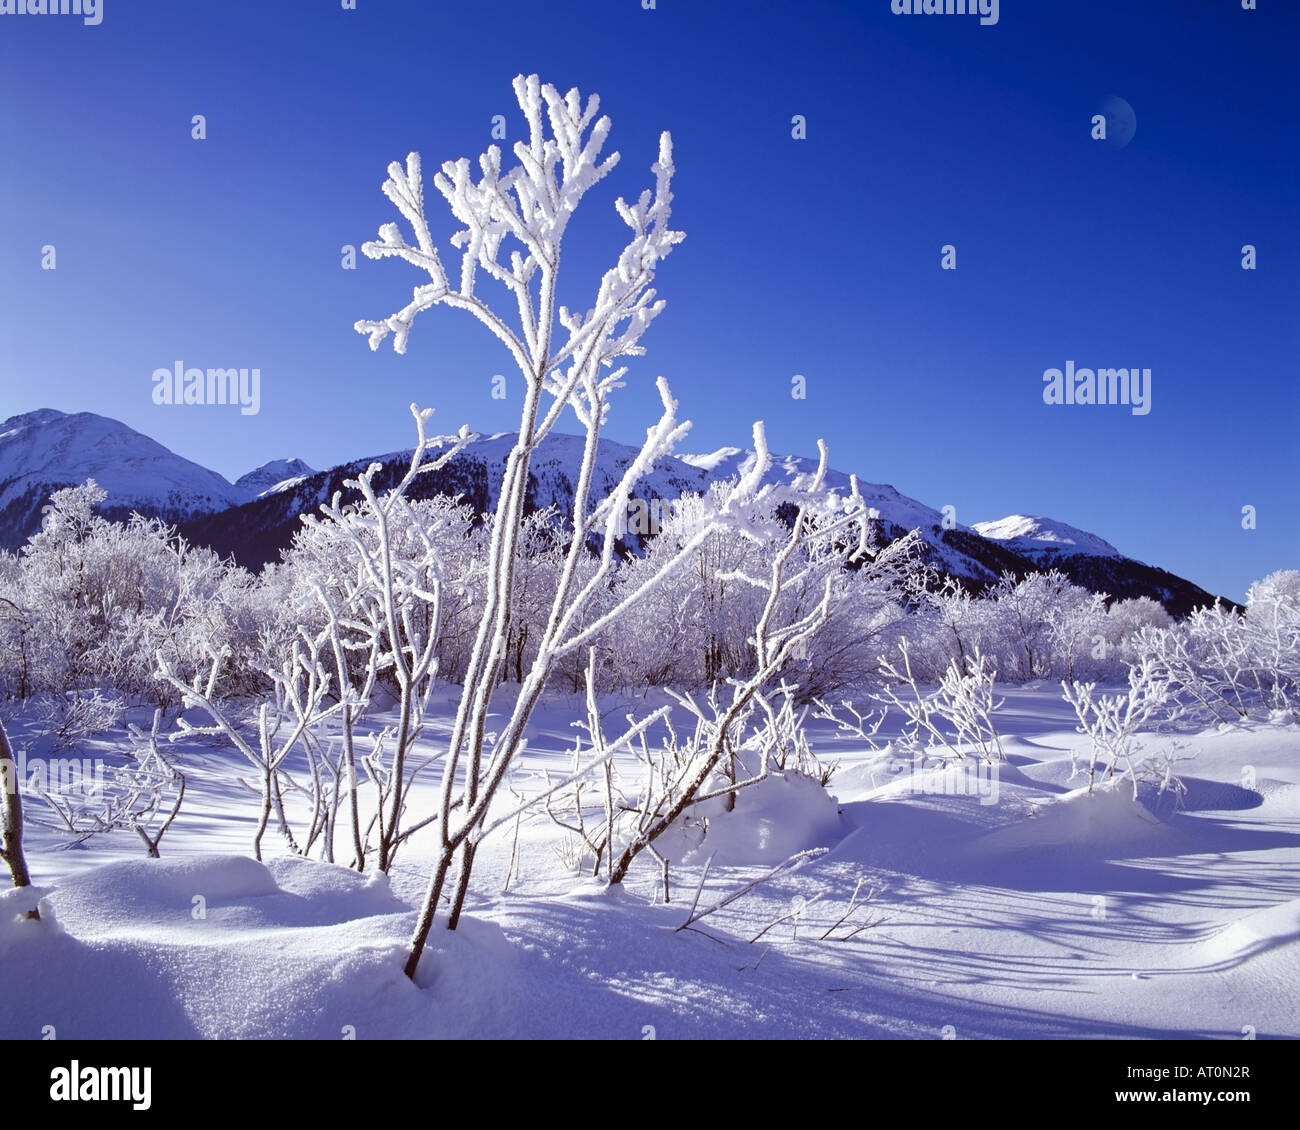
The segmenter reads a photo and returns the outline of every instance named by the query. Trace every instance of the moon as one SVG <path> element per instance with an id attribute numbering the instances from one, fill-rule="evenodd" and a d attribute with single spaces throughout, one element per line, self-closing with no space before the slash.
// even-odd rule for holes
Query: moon
<path id="1" fill-rule="evenodd" d="M 1098 112 L 1104 116 L 1106 127 L 1106 140 L 1113 148 L 1124 148 L 1130 143 L 1136 133 L 1137 123 L 1135 111 L 1127 101 L 1117 96 L 1111 95 L 1103 101 Z"/>

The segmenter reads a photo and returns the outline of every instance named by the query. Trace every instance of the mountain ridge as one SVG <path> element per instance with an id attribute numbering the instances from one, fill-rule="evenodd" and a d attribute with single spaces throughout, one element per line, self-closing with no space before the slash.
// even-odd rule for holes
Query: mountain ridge
<path id="1" fill-rule="evenodd" d="M 375 485 L 382 490 L 397 484 L 409 463 L 410 450 L 352 461 L 317 472 L 298 459 L 271 460 L 232 483 L 121 423 L 95 414 L 39 409 L 0 423 L 0 548 L 15 550 L 39 527 L 40 513 L 52 491 L 94 477 L 111 495 L 101 510 L 108 517 L 123 518 L 134 509 L 177 525 L 185 537 L 253 569 L 277 560 L 301 524 L 300 518 L 340 492 L 348 502 L 356 495 L 343 484 L 375 462 L 381 466 Z M 953 524 L 938 511 L 886 485 L 859 481 L 860 494 L 878 515 L 874 522 L 877 538 L 885 543 L 919 529 L 926 562 L 978 592 L 996 583 L 1005 571 L 1019 576 L 1043 568 L 1058 568 L 1075 582 L 1118 598 L 1148 595 L 1179 616 L 1216 598 L 1184 578 L 1126 557 L 1102 538 L 1053 519 L 1018 515 L 969 527 Z M 462 497 L 478 515 L 492 510 L 514 432 L 478 437 L 441 470 L 420 475 L 411 491 L 416 498 L 443 493 Z M 735 446 L 713 452 L 665 457 L 657 462 L 635 492 L 638 499 L 667 502 L 747 471 L 755 453 Z M 570 508 L 583 437 L 552 433 L 532 456 L 527 494 L 527 509 Z M 601 440 L 592 491 L 598 497 L 617 483 L 638 449 L 609 440 Z M 815 469 L 816 461 L 798 456 L 774 456 L 766 478 L 782 482 Z M 825 487 L 847 492 L 851 476 L 828 469 Z M 633 552 L 642 540 L 634 531 L 625 539 Z"/>

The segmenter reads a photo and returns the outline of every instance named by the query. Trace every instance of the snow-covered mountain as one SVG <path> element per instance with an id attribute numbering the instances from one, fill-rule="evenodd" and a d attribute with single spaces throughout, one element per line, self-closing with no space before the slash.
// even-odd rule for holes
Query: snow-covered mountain
<path id="1" fill-rule="evenodd" d="M 995 521 L 977 522 L 971 527 L 983 536 L 1000 542 L 1007 547 L 1048 567 L 1064 557 L 1081 554 L 1103 557 L 1120 557 L 1119 551 L 1101 538 L 1054 519 L 1038 516 L 1012 515 Z"/>
<path id="2" fill-rule="evenodd" d="M 52 491 L 93 479 L 110 494 L 101 510 L 110 517 L 124 517 L 134 510 L 175 523 L 237 505 L 250 497 L 218 474 L 177 455 L 150 438 L 113 419 L 90 413 L 67 414 L 53 409 L 42 409 L 12 417 L 0 424 L 0 547 L 13 550 L 39 528 L 41 512 Z"/>
<path id="3" fill-rule="evenodd" d="M 410 451 L 359 460 L 319 472 L 297 459 L 273 460 L 232 483 L 116 421 L 89 413 L 67 414 L 46 408 L 0 423 L 0 547 L 16 549 L 39 527 L 41 510 L 53 490 L 95 478 L 110 494 L 103 510 L 109 517 L 124 517 L 134 509 L 179 524 L 185 536 L 253 568 L 277 559 L 301 524 L 299 519 L 339 492 L 350 494 L 344 483 L 375 461 L 384 468 L 375 482 L 381 490 L 394 484 L 409 464 Z M 1214 597 L 1178 576 L 1124 557 L 1104 539 L 1050 518 L 1014 516 L 994 522 L 945 529 L 941 513 L 887 485 L 862 482 L 859 490 L 877 514 L 877 536 L 885 542 L 919 529 L 928 563 L 979 591 L 1007 572 L 1020 575 L 1042 568 L 1059 568 L 1078 583 L 1116 597 L 1151 596 L 1179 616 Z M 412 492 L 417 498 L 442 493 L 460 497 L 481 514 L 494 508 L 513 433 L 478 438 L 440 471 L 419 477 Z M 730 446 L 708 454 L 689 454 L 661 460 L 637 488 L 637 498 L 669 504 L 685 493 L 705 493 L 713 482 L 727 480 L 748 470 L 753 453 Z M 551 434 L 532 458 L 527 502 L 530 509 L 570 509 L 583 440 L 573 435 Z M 637 452 L 633 447 L 602 440 L 592 488 L 597 497 L 613 487 Z M 784 481 L 816 469 L 813 459 L 777 455 L 768 476 Z M 827 476 L 828 489 L 847 490 L 849 475 L 832 469 Z"/>
<path id="4" fill-rule="evenodd" d="M 1079 584 L 1121 598 L 1143 595 L 1157 599 L 1178 616 L 1215 599 L 1198 587 L 1170 573 L 1124 557 L 1101 538 L 1048 519 L 1028 519 L 1030 525 L 1001 527 L 988 534 L 964 525 L 945 530 L 941 513 L 885 484 L 858 483 L 866 503 L 878 512 L 877 534 L 887 542 L 918 528 L 929 563 L 978 591 L 996 582 L 1005 571 L 1020 575 L 1042 568 L 1059 568 Z M 227 512 L 197 518 L 182 529 L 189 537 L 255 568 L 278 557 L 300 525 L 299 515 L 316 510 L 337 492 L 350 493 L 343 483 L 375 461 L 384 468 L 376 483 L 382 488 L 394 484 L 409 463 L 409 452 L 396 452 L 315 473 Z M 412 493 L 421 498 L 440 493 L 460 496 L 480 514 L 494 508 L 513 432 L 477 439 L 440 471 L 418 478 Z M 688 454 L 660 460 L 636 490 L 637 498 L 670 502 L 685 493 L 704 493 L 712 482 L 729 479 L 747 470 L 754 453 L 730 446 L 708 454 Z M 532 457 L 528 494 L 530 510 L 556 506 L 562 513 L 570 509 L 582 444 L 580 437 L 552 433 Z M 637 450 L 606 439 L 601 442 L 592 491 L 598 497 L 617 482 Z M 774 457 L 768 478 L 784 481 L 816 469 L 814 460 L 789 456 Z M 850 475 L 831 469 L 825 483 L 829 489 L 847 490 Z"/>
<path id="5" fill-rule="evenodd" d="M 293 486 L 305 478 L 316 473 L 309 465 L 297 458 L 271 460 L 237 479 L 234 485 L 249 500 Z"/>

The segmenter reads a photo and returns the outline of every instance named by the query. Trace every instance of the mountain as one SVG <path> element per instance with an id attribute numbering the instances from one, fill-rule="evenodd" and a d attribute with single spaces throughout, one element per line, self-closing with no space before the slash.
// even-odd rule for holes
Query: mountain
<path id="1" fill-rule="evenodd" d="M 53 491 L 94 479 L 110 496 L 100 509 L 107 517 L 121 519 L 136 511 L 177 524 L 197 515 L 227 509 L 249 497 L 218 474 L 177 455 L 155 441 L 117 421 L 91 413 L 68 414 L 52 409 L 42 409 L 13 417 L 0 424 L 0 548 L 15 550 L 40 528 L 41 513 Z"/>
<path id="2" fill-rule="evenodd" d="M 1101 538 L 1048 519 L 1018 519 L 1026 525 L 990 523 L 988 533 L 972 527 L 945 528 L 944 515 L 887 485 L 859 482 L 859 489 L 868 505 L 877 510 L 876 533 L 886 543 L 918 528 L 925 543 L 924 558 L 977 593 L 995 584 L 1005 571 L 1021 576 L 1042 568 L 1058 568 L 1077 583 L 1120 599 L 1141 596 L 1155 598 L 1178 617 L 1215 600 L 1212 595 L 1174 574 L 1124 557 Z M 375 484 L 382 490 L 395 484 L 409 463 L 410 452 L 397 452 L 315 473 L 229 511 L 199 516 L 182 526 L 184 535 L 254 569 L 277 558 L 300 526 L 299 515 L 313 511 L 339 491 L 347 502 L 357 496 L 343 484 L 375 461 L 382 465 Z M 444 468 L 415 480 L 412 496 L 459 495 L 479 513 L 493 509 L 514 433 L 504 433 L 475 440 Z M 690 454 L 660 460 L 637 488 L 636 496 L 651 503 L 707 491 L 710 484 L 742 474 L 752 465 L 753 453 L 730 446 L 708 454 Z M 529 511 L 555 506 L 564 513 L 572 506 L 573 477 L 584 441 L 579 437 L 551 433 L 533 455 L 525 500 Z M 601 440 L 592 491 L 597 497 L 615 484 L 638 450 L 612 441 Z M 815 469 L 814 460 L 780 455 L 774 458 L 768 480 L 786 480 Z M 850 475 L 828 469 L 826 489 L 848 491 Z"/>
<path id="3" fill-rule="evenodd" d="M 235 488 L 243 493 L 246 500 L 254 499 L 264 494 L 287 488 L 307 477 L 316 473 L 313 468 L 297 458 L 272 460 L 235 480 Z"/>
<path id="4" fill-rule="evenodd" d="M 400 451 L 368 459 L 362 459 L 307 476 L 227 511 L 200 516 L 182 525 L 182 533 L 193 542 L 207 545 L 253 570 L 278 558 L 301 525 L 299 515 L 316 511 L 339 492 L 346 501 L 355 501 L 358 493 L 343 485 L 375 462 L 382 466 L 374 481 L 378 491 L 394 487 L 409 465 L 411 451 Z M 412 498 L 427 498 L 439 494 L 459 496 L 479 515 L 495 507 L 507 457 L 514 443 L 514 433 L 501 433 L 477 439 L 441 470 L 419 475 L 409 492 Z M 556 506 L 562 511 L 571 508 L 574 489 L 571 474 L 581 456 L 583 441 L 580 437 L 551 433 L 533 456 L 525 502 L 529 512 Z M 661 460 L 642 483 L 637 496 L 649 499 L 675 499 L 686 493 L 707 490 L 708 474 L 675 459 Z M 593 494 L 603 493 L 615 485 L 638 450 L 603 440 L 593 482 Z"/>
<path id="5" fill-rule="evenodd" d="M 381 465 L 374 484 L 381 491 L 395 485 L 409 464 L 410 452 L 396 452 L 316 472 L 298 459 L 275 459 L 232 483 L 116 421 L 89 413 L 67 414 L 46 408 L 0 423 L 0 548 L 16 549 L 39 527 L 41 510 L 53 490 L 95 478 L 110 494 L 101 511 L 117 519 L 135 510 L 175 523 L 192 543 L 206 545 L 252 569 L 277 560 L 301 525 L 300 515 L 316 511 L 337 492 L 353 502 L 357 493 L 343 485 L 375 461 Z M 858 489 L 877 514 L 874 531 L 883 543 L 919 529 L 927 562 L 980 593 L 1008 572 L 1020 576 L 1039 569 L 1058 568 L 1076 583 L 1116 598 L 1151 596 L 1178 617 L 1215 598 L 1179 576 L 1125 557 L 1101 538 L 1053 519 L 1015 515 L 995 522 L 947 528 L 942 514 L 888 485 L 861 482 Z M 458 495 L 480 515 L 495 506 L 513 432 L 477 438 L 442 469 L 418 477 L 411 496 Z M 635 494 L 653 508 L 747 471 L 754 453 L 728 446 L 714 452 L 661 459 L 639 485 Z M 525 500 L 529 511 L 555 506 L 563 513 L 571 509 L 575 473 L 584 442 L 580 437 L 551 433 L 533 455 Z M 638 449 L 602 439 L 591 489 L 597 498 L 617 483 Z M 815 469 L 814 460 L 777 455 L 767 478 L 784 481 Z M 825 488 L 844 492 L 850 476 L 830 469 Z M 635 531 L 626 535 L 634 552 L 642 539 Z"/>
<path id="6" fill-rule="evenodd" d="M 983 536 L 1000 542 L 1008 548 L 1048 568 L 1055 566 L 1063 558 L 1079 554 L 1101 557 L 1120 557 L 1119 551 L 1101 538 L 1050 518 L 1012 515 L 995 521 L 975 523 L 972 528 Z"/>

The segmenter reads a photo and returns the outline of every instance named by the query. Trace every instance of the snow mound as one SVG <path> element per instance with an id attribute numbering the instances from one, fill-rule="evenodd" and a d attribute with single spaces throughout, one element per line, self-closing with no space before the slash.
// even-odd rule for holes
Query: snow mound
<path id="1" fill-rule="evenodd" d="M 412 913 L 388 891 L 386 876 L 362 876 L 341 867 L 295 858 L 263 864 L 242 857 L 209 855 L 173 860 L 129 860 L 105 865 L 63 882 L 41 902 L 42 921 L 6 924 L 0 932 L 0 960 L 10 978 L 5 1010 L 0 1015 L 0 1038 L 38 1038 L 43 1027 L 52 1026 L 60 1038 L 339 1038 L 383 1033 L 414 1037 L 438 1034 L 437 994 L 423 994 L 401 973 Z M 44 920 L 48 906 L 57 912 L 58 929 Z M 450 945 L 473 948 L 468 936 Z"/>
<path id="2" fill-rule="evenodd" d="M 737 791 L 735 809 L 727 812 L 725 795 L 693 807 L 684 834 L 685 845 L 692 827 L 705 830 L 702 839 L 697 838 L 693 849 L 688 847 L 683 859 L 701 862 L 712 855 L 716 864 L 734 865 L 777 864 L 806 849 L 835 846 L 851 829 L 839 809 L 837 801 L 816 779 L 796 771 L 776 772 L 760 782 Z"/>
<path id="3" fill-rule="evenodd" d="M 1239 962 L 1261 952 L 1300 941 L 1300 897 L 1252 913 L 1220 930 L 1204 944 L 1205 957 L 1214 962 Z"/>
<path id="4" fill-rule="evenodd" d="M 1030 855 L 1063 850 L 1073 853 L 1104 856 L 1113 851 L 1148 846 L 1154 849 L 1172 833 L 1170 826 L 1139 800 L 1134 800 L 1129 784 L 1121 783 L 1089 790 L 1085 787 L 1045 799 L 1033 819 L 1013 823 L 981 836 L 968 848 L 970 857 L 985 859 L 1010 855 Z"/>
<path id="5" fill-rule="evenodd" d="M 201 855 L 163 862 L 144 859 L 109 863 L 59 887 L 52 901 L 61 914 L 89 923 L 88 929 L 96 935 L 113 936 L 140 931 L 146 935 L 157 922 L 173 927 L 199 921 L 226 928 L 326 926 L 379 915 L 405 912 L 408 908 L 393 896 L 383 873 L 361 875 L 349 869 L 292 856 L 275 859 L 265 864 L 241 856 Z"/>
<path id="6" fill-rule="evenodd" d="M 95 933 L 109 934 L 142 921 L 190 919 L 196 897 L 215 906 L 277 894 L 279 890 L 267 866 L 245 857 L 199 855 L 164 863 L 149 859 L 127 860 L 106 864 L 60 886 L 52 897 L 58 910 L 73 917 L 95 920 Z"/>
<path id="7" fill-rule="evenodd" d="M 25 936 L 19 932 L 54 928 L 53 912 L 47 906 L 42 906 L 41 902 L 49 893 L 48 889 L 32 886 L 0 889 L 0 945 L 9 937 Z M 43 915 L 39 921 L 30 918 L 30 912 L 35 908 Z"/>

